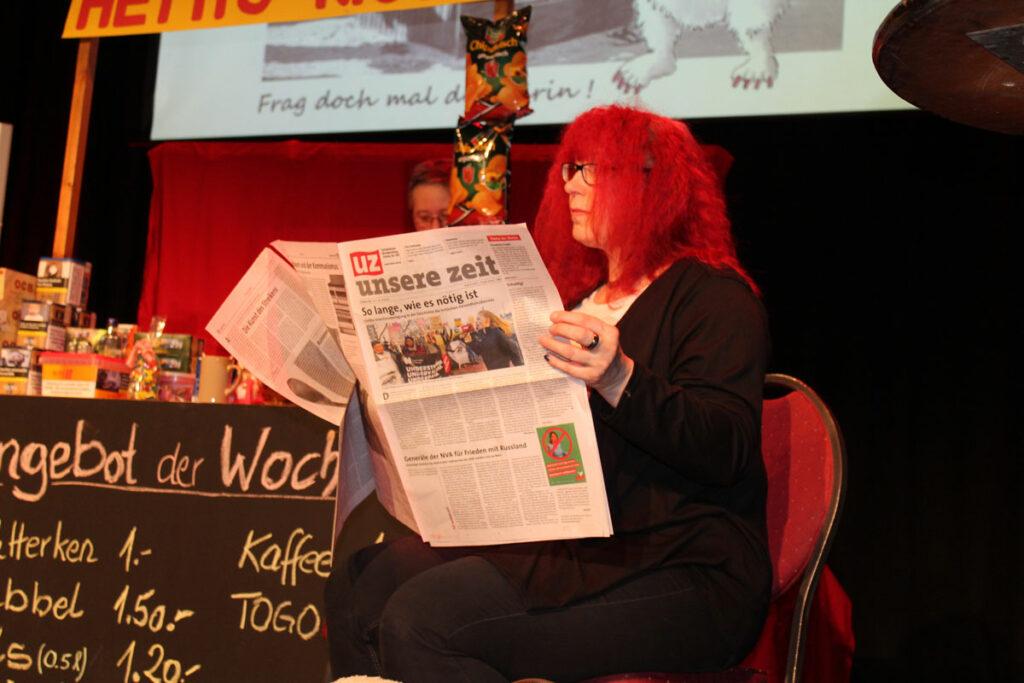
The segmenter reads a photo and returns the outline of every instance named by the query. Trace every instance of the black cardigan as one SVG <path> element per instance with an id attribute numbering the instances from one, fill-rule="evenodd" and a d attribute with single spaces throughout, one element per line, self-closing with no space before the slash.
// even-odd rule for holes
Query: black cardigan
<path id="1" fill-rule="evenodd" d="M 691 260 L 680 261 L 671 266 L 638 297 L 618 324 L 622 350 L 635 361 L 634 372 L 617 407 L 613 408 L 593 391 L 591 403 L 614 529 L 612 537 L 517 544 L 475 549 L 520 588 L 532 608 L 554 607 L 596 594 L 624 580 L 657 567 L 694 564 L 719 567 L 766 601 L 770 580 L 765 527 L 766 479 L 760 451 L 761 399 L 769 345 L 765 312 L 756 294 L 732 271 L 720 271 Z"/>

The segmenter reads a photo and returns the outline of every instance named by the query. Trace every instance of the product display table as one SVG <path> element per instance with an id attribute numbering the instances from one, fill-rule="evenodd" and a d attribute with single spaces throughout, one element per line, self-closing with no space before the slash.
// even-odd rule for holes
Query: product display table
<path id="1" fill-rule="evenodd" d="M 0 397 L 0 680 L 39 681 L 324 681 L 327 665 L 322 603 L 324 581 L 329 571 L 339 455 L 338 429 L 296 408 L 16 397 Z"/>

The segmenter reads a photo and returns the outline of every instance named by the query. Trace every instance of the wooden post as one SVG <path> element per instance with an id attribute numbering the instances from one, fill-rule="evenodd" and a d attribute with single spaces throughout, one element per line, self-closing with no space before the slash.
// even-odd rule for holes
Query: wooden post
<path id="1" fill-rule="evenodd" d="M 514 11 L 515 0 L 495 0 L 495 4 L 494 17 L 495 21 L 502 19 Z"/>
<path id="2" fill-rule="evenodd" d="M 77 223 L 77 219 L 87 141 L 96 63 L 99 42 L 97 38 L 80 39 L 77 59 L 75 81 L 73 89 L 62 178 L 52 252 L 54 257 L 69 257 L 73 255 Z"/>

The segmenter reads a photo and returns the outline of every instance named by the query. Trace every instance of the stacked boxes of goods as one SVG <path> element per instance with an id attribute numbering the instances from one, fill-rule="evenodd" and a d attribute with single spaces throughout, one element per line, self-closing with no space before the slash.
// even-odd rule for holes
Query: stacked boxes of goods
<path id="1" fill-rule="evenodd" d="M 83 312 L 87 299 L 91 264 L 67 259 L 40 258 L 36 277 L 32 278 L 33 286 L 31 295 L 23 296 L 19 302 L 17 325 L 14 342 L 18 350 L 7 352 L 8 361 L 21 364 L 17 369 L 17 387 L 13 382 L 5 385 L 12 393 L 38 395 L 42 393 L 41 351 L 64 352 L 67 341 L 67 329 L 78 320 L 88 318 Z M 24 372 L 27 363 L 27 379 L 23 381 L 20 377 Z"/>
<path id="2" fill-rule="evenodd" d="M 10 346 L 15 344 L 21 307 L 21 302 L 25 299 L 35 299 L 36 277 L 6 268 L 0 268 L 0 346 Z"/>
<path id="3" fill-rule="evenodd" d="M 197 358 L 202 353 L 202 340 L 191 335 L 163 333 L 165 320 L 159 316 L 152 319 L 150 332 L 140 333 L 135 324 L 122 324 L 110 317 L 105 328 L 96 328 L 96 313 L 86 312 L 92 268 L 89 262 L 60 258 L 40 258 L 36 277 L 0 268 L 0 394 L 14 394 L 68 397 L 161 399 L 175 401 L 191 401 L 196 385 Z"/>
<path id="4" fill-rule="evenodd" d="M 23 395 L 28 393 L 28 376 L 32 353 L 30 349 L 16 348 L 17 336 L 23 300 L 35 298 L 36 277 L 6 268 L 0 268 L 0 395 Z"/>
<path id="5" fill-rule="evenodd" d="M 41 395 L 41 369 L 39 361 L 41 351 L 63 351 L 65 344 L 69 310 L 65 305 L 53 302 L 26 299 L 21 302 L 20 316 L 16 338 L 16 346 L 29 358 L 28 381 L 24 392 L 28 395 Z"/>
<path id="6" fill-rule="evenodd" d="M 65 347 L 40 354 L 41 374 L 40 394 L 44 396 L 101 398 L 124 398 L 127 392 L 129 369 L 125 361 L 125 355 L 135 334 L 135 325 L 118 324 L 116 320 L 110 319 L 106 328 L 71 327 L 67 329 Z"/>
<path id="7" fill-rule="evenodd" d="M 91 263 L 63 258 L 47 258 L 39 259 L 37 271 L 37 296 L 40 300 L 56 302 L 78 309 L 85 309 L 88 299 L 88 292 L 92 269 Z"/>
<path id="8" fill-rule="evenodd" d="M 47 301 L 26 299 L 21 302 L 20 316 L 16 338 L 16 346 L 40 350 L 63 351 L 65 347 L 67 327 L 69 323 L 69 309 L 64 304 Z"/>
<path id="9" fill-rule="evenodd" d="M 9 347 L 0 347 L 0 395 L 27 395 L 29 390 L 29 375 L 33 360 L 33 354 L 39 353 L 32 350 L 13 346 Z"/>

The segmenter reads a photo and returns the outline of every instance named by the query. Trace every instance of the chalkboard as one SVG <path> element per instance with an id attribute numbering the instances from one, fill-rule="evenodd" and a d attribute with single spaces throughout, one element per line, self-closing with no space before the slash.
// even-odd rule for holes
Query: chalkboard
<path id="1" fill-rule="evenodd" d="M 331 564 L 331 538 L 339 453 L 337 429 L 295 408 L 10 397 L 0 398 L 0 681 L 87 681 L 141 683 L 257 681 L 300 683 L 325 681 L 327 666 L 322 604 L 323 586 Z"/>

